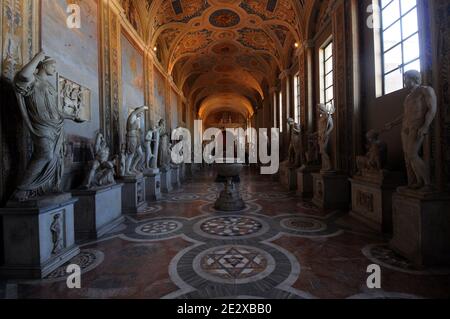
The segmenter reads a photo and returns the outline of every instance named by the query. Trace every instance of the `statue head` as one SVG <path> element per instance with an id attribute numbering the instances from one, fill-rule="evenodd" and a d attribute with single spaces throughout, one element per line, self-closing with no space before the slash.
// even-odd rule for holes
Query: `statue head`
<path id="1" fill-rule="evenodd" d="M 334 101 L 331 101 L 325 104 L 322 104 L 322 103 L 317 106 L 319 106 L 320 116 L 327 116 L 327 117 L 335 113 L 335 108 L 333 102 Z"/>
<path id="2" fill-rule="evenodd" d="M 56 60 L 52 58 L 48 57 L 45 57 L 45 59 L 39 63 L 37 69 L 38 67 L 39 72 L 43 72 L 48 76 L 53 76 L 56 72 Z"/>
<path id="3" fill-rule="evenodd" d="M 366 138 L 369 143 L 372 143 L 378 140 L 379 136 L 379 132 L 378 132 L 374 130 L 371 130 L 366 133 Z"/>
<path id="4" fill-rule="evenodd" d="M 422 84 L 422 77 L 420 72 L 416 70 L 410 70 L 404 73 L 404 79 L 405 87 L 409 89 L 413 88 Z"/>

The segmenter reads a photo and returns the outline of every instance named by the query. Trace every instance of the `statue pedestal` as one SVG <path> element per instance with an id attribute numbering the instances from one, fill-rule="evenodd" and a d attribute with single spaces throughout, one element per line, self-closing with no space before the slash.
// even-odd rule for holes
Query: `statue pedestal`
<path id="1" fill-rule="evenodd" d="M 317 206 L 323 209 L 347 209 L 350 201 L 350 189 L 348 177 L 334 172 L 322 172 L 318 173 L 313 173 L 313 188 L 314 192 L 313 203 Z"/>
<path id="2" fill-rule="evenodd" d="M 47 276 L 56 269 L 79 254 L 79 248 L 75 243 L 74 218 L 74 204 L 78 201 L 69 194 L 62 194 L 50 196 L 23 203 L 15 202 L 9 202 L 6 208 L 0 209 L 0 214 L 3 218 L 4 265 L 0 269 L 1 275 L 8 278 L 31 279 L 41 279 Z M 60 226 L 55 228 L 55 218 Z"/>
<path id="3" fill-rule="evenodd" d="M 305 165 L 303 166 L 297 170 L 297 195 L 302 198 L 310 198 L 312 197 L 314 192 L 313 187 L 313 178 L 312 173 L 316 173 L 320 171 L 320 166 L 311 166 Z"/>
<path id="4" fill-rule="evenodd" d="M 173 190 L 172 183 L 172 175 L 170 166 L 165 168 L 161 168 L 161 191 L 164 193 L 169 193 Z"/>
<path id="5" fill-rule="evenodd" d="M 444 195 L 427 195 L 417 192 L 400 188 L 393 196 L 393 238 L 390 244 L 391 248 L 414 263 L 418 266 L 437 266 L 450 265 L 450 197 L 448 194 Z"/>
<path id="6" fill-rule="evenodd" d="M 181 187 L 180 176 L 180 166 L 176 165 L 172 165 L 171 168 L 171 181 L 173 188 L 175 188 L 176 189 Z"/>
<path id="7" fill-rule="evenodd" d="M 365 174 L 362 176 L 355 176 L 351 179 L 352 209 L 349 214 L 376 231 L 391 234 L 392 232 L 392 196 L 396 189 L 402 182 L 401 177 L 396 174 L 385 172 L 371 174 Z"/>
<path id="8" fill-rule="evenodd" d="M 186 180 L 186 164 L 184 163 L 183 162 L 180 166 L 180 181 L 183 182 Z"/>
<path id="9" fill-rule="evenodd" d="M 122 190 L 122 210 L 124 214 L 137 214 L 140 208 L 146 205 L 146 199 L 145 180 L 144 176 L 141 174 L 136 176 L 124 177 L 120 179 L 120 183 L 124 183 Z"/>
<path id="10" fill-rule="evenodd" d="M 151 170 L 147 170 L 143 173 L 146 178 L 146 188 L 147 196 L 146 196 L 148 201 L 157 201 L 161 199 L 162 198 L 161 191 L 161 175 L 159 169 L 155 169 Z"/>
<path id="11" fill-rule="evenodd" d="M 293 167 L 289 167 L 289 165 L 285 163 L 281 165 L 280 170 L 279 179 L 282 185 L 289 191 L 293 191 L 297 189 L 297 175 L 296 171 L 297 169 Z"/>
<path id="12" fill-rule="evenodd" d="M 76 190 L 72 191 L 72 195 L 78 198 L 78 202 L 75 205 L 75 228 L 76 240 L 92 239 L 96 239 L 102 236 L 121 224 L 124 220 L 122 213 L 122 190 L 123 184 L 116 184 L 111 186 L 89 190 Z"/>

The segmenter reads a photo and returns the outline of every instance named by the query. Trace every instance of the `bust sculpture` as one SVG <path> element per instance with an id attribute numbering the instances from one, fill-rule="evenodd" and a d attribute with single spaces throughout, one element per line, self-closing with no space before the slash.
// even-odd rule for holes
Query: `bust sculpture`
<path id="1" fill-rule="evenodd" d="M 334 114 L 334 106 L 331 104 L 323 105 L 325 104 L 319 104 L 320 115 L 318 125 L 318 138 L 319 150 L 321 155 L 322 165 L 322 171 L 326 172 L 332 170 L 332 166 L 330 157 L 328 151 L 328 147 L 329 143 L 330 135 L 334 128 L 334 124 L 332 115 Z"/>
<path id="2" fill-rule="evenodd" d="M 115 168 L 114 162 L 109 160 L 110 155 L 110 151 L 102 134 L 98 132 L 96 139 L 94 150 L 95 157 L 90 165 L 90 169 L 83 187 L 89 189 L 96 187 L 100 187 L 115 184 L 114 176 L 114 172 Z"/>
<path id="3" fill-rule="evenodd" d="M 425 192 L 433 191 L 429 169 L 419 154 L 424 142 L 425 137 L 429 132 L 430 126 L 436 115 L 437 111 L 437 100 L 435 92 L 433 88 L 428 86 L 423 86 L 420 72 L 413 70 L 404 73 L 404 80 L 405 86 L 409 91 L 404 103 L 404 114 L 392 122 L 385 125 L 388 131 L 394 126 L 402 123 L 401 135 L 408 179 L 408 188 Z"/>
<path id="4" fill-rule="evenodd" d="M 303 161 L 302 158 L 302 143 L 301 128 L 299 124 L 295 123 L 294 119 L 290 118 L 287 121 L 287 122 L 291 129 L 291 138 L 288 152 L 289 166 L 295 168 L 300 167 Z"/>
<path id="5" fill-rule="evenodd" d="M 143 106 L 137 108 L 132 111 L 128 118 L 127 122 L 126 145 L 126 152 L 127 156 L 126 163 L 125 176 L 134 176 L 142 171 L 143 168 L 144 154 L 142 147 L 140 122 L 141 118 L 144 113 L 148 108 L 147 106 Z"/>
<path id="6" fill-rule="evenodd" d="M 85 122 L 74 115 L 66 114 L 58 107 L 58 93 L 51 83 L 51 79 L 56 73 L 56 61 L 41 51 L 16 74 L 14 81 L 14 86 L 20 111 L 25 124 L 31 135 L 33 146 L 33 153 L 24 175 L 13 196 L 13 200 L 26 201 L 33 198 L 62 192 L 61 182 L 64 169 L 64 120 L 68 119 L 80 123 Z"/>
<path id="7" fill-rule="evenodd" d="M 371 130 L 366 134 L 367 142 L 367 152 L 365 156 L 358 156 L 356 159 L 357 167 L 358 171 L 358 175 L 363 175 L 367 173 L 377 173 L 381 172 L 385 165 L 387 156 L 387 147 L 385 143 L 379 139 L 379 134 L 376 130 Z"/>

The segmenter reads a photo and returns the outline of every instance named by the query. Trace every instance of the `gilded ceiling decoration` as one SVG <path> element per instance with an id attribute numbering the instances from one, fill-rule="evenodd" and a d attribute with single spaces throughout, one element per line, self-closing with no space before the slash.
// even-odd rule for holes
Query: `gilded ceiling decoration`
<path id="1" fill-rule="evenodd" d="M 209 107 L 213 107 L 214 96 L 233 97 L 231 104 L 241 105 L 242 110 L 246 109 L 245 116 L 249 116 L 248 106 L 256 105 L 266 98 L 263 83 L 275 83 L 279 73 L 290 66 L 294 44 L 303 41 L 303 15 L 307 5 L 314 0 L 156 0 L 123 0 L 124 5 L 132 1 L 141 14 L 146 11 L 147 21 L 140 24 L 147 26 L 145 32 L 149 36 L 146 40 L 152 48 L 156 45 L 162 66 L 172 75 L 177 85 L 198 109 L 203 109 L 207 100 Z M 135 19 L 132 14 L 128 14 L 130 19 Z M 241 104 L 245 102 L 245 107 Z"/>

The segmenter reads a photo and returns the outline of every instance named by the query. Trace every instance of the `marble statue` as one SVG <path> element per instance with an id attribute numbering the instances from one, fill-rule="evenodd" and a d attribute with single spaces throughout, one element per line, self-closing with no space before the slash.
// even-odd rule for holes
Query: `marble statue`
<path id="1" fill-rule="evenodd" d="M 50 226 L 50 229 L 52 237 L 52 243 L 53 245 L 52 250 L 52 254 L 57 254 L 62 250 L 63 246 L 62 232 L 60 218 L 60 214 L 56 214 L 55 216 L 54 214 L 53 220 Z"/>
<path id="2" fill-rule="evenodd" d="M 300 124 L 296 123 L 291 117 L 286 121 L 291 128 L 291 136 L 289 148 L 288 152 L 289 166 L 295 168 L 301 167 L 302 161 L 302 142 L 301 129 Z"/>
<path id="3" fill-rule="evenodd" d="M 166 130 L 165 121 L 164 119 L 160 119 L 158 123 L 157 128 L 159 132 L 160 142 L 158 150 L 158 164 L 160 168 L 167 168 L 170 164 L 171 159 L 170 152 L 170 147 L 169 134 Z"/>
<path id="4" fill-rule="evenodd" d="M 387 156 L 387 144 L 379 139 L 379 132 L 374 130 L 370 130 L 366 135 L 367 143 L 367 152 L 365 156 L 357 156 L 356 161 L 358 171 L 357 174 L 359 175 L 363 175 L 367 172 L 374 173 L 381 172 L 386 162 Z"/>
<path id="5" fill-rule="evenodd" d="M 110 154 L 110 150 L 102 134 L 98 133 L 96 138 L 95 147 L 95 158 L 91 163 L 89 172 L 83 187 L 87 189 L 98 187 L 106 186 L 115 184 L 114 175 L 115 166 L 114 162 L 109 160 Z"/>
<path id="6" fill-rule="evenodd" d="M 396 125 L 402 123 L 401 135 L 404 154 L 406 165 L 408 181 L 408 188 L 428 192 L 433 190 L 432 186 L 429 168 L 419 154 L 424 142 L 425 137 L 429 132 L 430 126 L 436 115 L 437 111 L 437 98 L 434 89 L 428 86 L 423 86 L 420 71 L 412 70 L 404 73 L 404 79 L 405 87 L 410 91 L 404 102 L 404 114 L 392 122 L 385 125 L 386 129 L 390 130 Z"/>
<path id="7" fill-rule="evenodd" d="M 322 171 L 331 171 L 332 167 L 331 160 L 328 152 L 328 148 L 330 136 L 334 128 L 334 124 L 332 115 L 334 114 L 334 106 L 331 104 L 323 105 L 325 104 L 319 104 L 320 116 L 318 126 L 318 138 L 319 150 L 321 155 L 322 165 Z"/>
<path id="8" fill-rule="evenodd" d="M 154 128 L 148 131 L 145 138 L 145 155 L 146 153 L 145 162 L 145 168 L 148 169 L 157 169 L 158 153 L 160 134 L 158 127 L 154 127 Z"/>
<path id="9" fill-rule="evenodd" d="M 147 109 L 148 111 L 148 106 L 143 106 L 137 108 L 132 111 L 128 118 L 127 122 L 126 145 L 126 150 L 127 158 L 126 163 L 125 176 L 134 176 L 142 171 L 143 167 L 144 157 L 144 153 L 142 148 L 141 135 L 140 121 L 142 116 Z"/>
<path id="10" fill-rule="evenodd" d="M 33 153 L 25 173 L 12 198 L 21 202 L 37 197 L 62 192 L 61 182 L 63 173 L 64 157 L 64 120 L 68 119 L 80 123 L 85 122 L 74 115 L 67 114 L 58 108 L 58 92 L 51 83 L 53 77 L 56 73 L 56 61 L 41 51 L 16 74 L 14 81 L 14 85 L 21 114 L 27 128 L 30 132 L 33 145 Z"/>
<path id="11" fill-rule="evenodd" d="M 122 177 L 126 175 L 126 165 L 127 159 L 126 148 L 126 144 L 122 144 L 120 153 L 116 158 L 116 170 L 117 168 L 116 174 L 117 176 Z"/>

